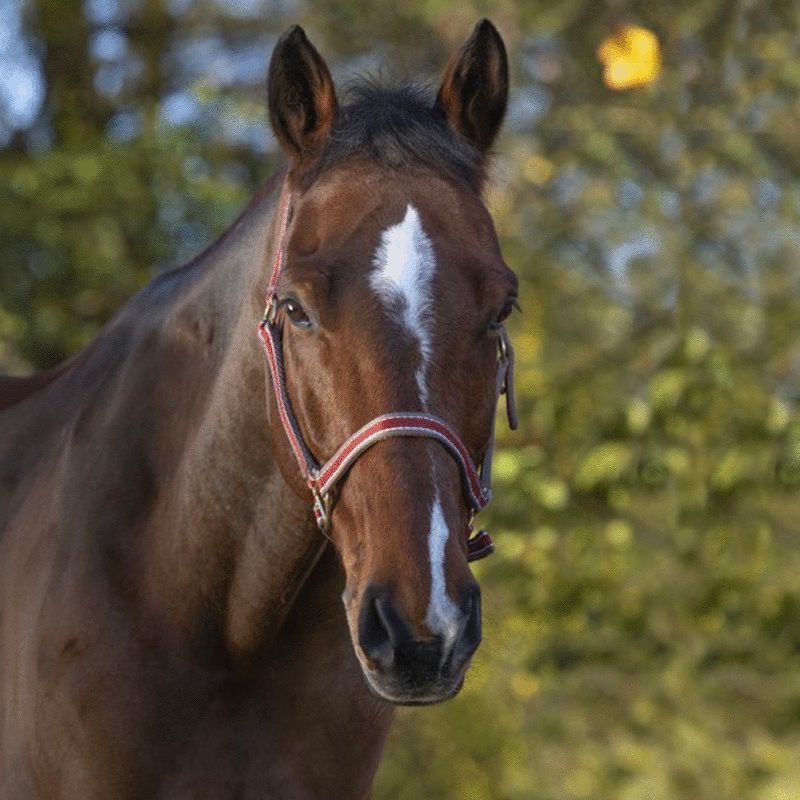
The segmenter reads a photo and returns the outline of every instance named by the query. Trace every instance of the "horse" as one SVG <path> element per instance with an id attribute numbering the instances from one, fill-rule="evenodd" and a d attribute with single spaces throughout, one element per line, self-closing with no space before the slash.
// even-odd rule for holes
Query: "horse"
<path id="1" fill-rule="evenodd" d="M 482 194 L 489 156 L 507 106 L 508 68 L 504 42 L 492 24 L 484 19 L 449 62 L 437 95 L 416 87 L 362 83 L 340 104 L 328 67 L 300 27 L 292 27 L 277 42 L 268 71 L 268 117 L 287 164 L 262 187 L 236 222 L 209 249 L 183 267 L 157 277 L 125 304 L 89 346 L 49 374 L 0 382 L 0 794 L 3 800 L 300 799 L 368 797 L 396 706 L 434 703 L 456 695 L 481 637 L 480 590 L 467 561 L 492 549 L 487 533 L 468 534 L 473 513 L 486 502 L 497 396 L 510 390 L 510 350 L 503 323 L 515 305 L 517 281 L 504 260 Z"/>

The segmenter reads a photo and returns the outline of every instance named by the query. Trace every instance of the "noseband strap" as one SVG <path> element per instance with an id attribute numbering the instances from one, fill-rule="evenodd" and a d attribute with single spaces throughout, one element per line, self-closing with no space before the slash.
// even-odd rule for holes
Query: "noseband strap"
<path id="1" fill-rule="evenodd" d="M 277 320 L 278 301 L 277 284 L 284 257 L 286 233 L 291 213 L 291 199 L 289 191 L 285 188 L 281 202 L 278 246 L 267 292 L 265 313 L 258 330 L 266 355 L 279 417 L 303 477 L 313 496 L 313 513 L 322 533 L 329 534 L 336 487 L 353 463 L 368 449 L 378 442 L 391 437 L 427 437 L 440 442 L 457 463 L 461 474 L 465 500 L 470 512 L 467 540 L 468 560 L 474 561 L 494 552 L 494 545 L 488 531 L 482 530 L 472 535 L 472 517 L 489 503 L 490 497 L 491 466 L 494 446 L 494 414 L 490 440 L 479 469 L 475 465 L 465 445 L 455 431 L 442 419 L 428 413 L 406 412 L 389 413 L 376 417 L 351 435 L 328 461 L 320 465 L 311 452 L 303 436 L 292 409 L 286 386 L 282 347 L 282 329 Z M 513 392 L 514 352 L 503 328 L 499 342 L 499 352 L 495 388 L 495 409 L 501 394 L 505 394 L 509 424 L 512 429 L 518 427 Z"/>

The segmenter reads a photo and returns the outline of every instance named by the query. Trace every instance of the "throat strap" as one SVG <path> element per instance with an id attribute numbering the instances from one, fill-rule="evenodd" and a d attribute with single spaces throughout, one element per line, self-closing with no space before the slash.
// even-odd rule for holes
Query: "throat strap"
<path id="1" fill-rule="evenodd" d="M 491 469 L 494 446 L 494 416 L 491 435 L 480 468 L 476 467 L 464 443 L 446 421 L 431 414 L 412 412 L 393 412 L 376 417 L 351 435 L 325 464 L 319 465 L 307 444 L 295 417 L 287 391 L 282 346 L 282 327 L 278 322 L 277 284 L 284 257 L 286 232 L 291 216 L 291 196 L 286 188 L 281 199 L 278 245 L 268 288 L 264 316 L 257 329 L 266 354 L 278 414 L 302 476 L 313 496 L 313 512 L 318 525 L 324 534 L 329 534 L 336 487 L 356 460 L 367 450 L 378 442 L 391 437 L 425 437 L 439 441 L 459 466 L 466 505 L 470 512 L 470 521 L 491 499 Z M 499 351 L 495 385 L 495 409 L 500 396 L 506 394 L 508 420 L 512 430 L 518 426 L 513 397 L 513 374 L 514 354 L 506 333 L 503 328 L 499 340 Z M 467 558 L 471 561 L 485 557 L 495 550 L 488 531 L 482 530 L 472 535 L 471 520 L 467 534 Z"/>

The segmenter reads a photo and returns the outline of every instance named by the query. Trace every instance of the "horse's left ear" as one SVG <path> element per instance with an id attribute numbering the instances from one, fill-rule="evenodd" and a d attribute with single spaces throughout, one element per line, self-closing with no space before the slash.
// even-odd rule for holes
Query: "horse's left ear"
<path id="1" fill-rule="evenodd" d="M 337 110 L 337 100 L 334 85 L 326 63 L 308 39 L 300 26 L 294 25 L 282 35 L 273 51 L 268 74 L 268 101 L 270 121 L 276 137 L 296 168 L 300 170 L 311 168 L 320 156 L 329 135 Z"/>
<path id="2" fill-rule="evenodd" d="M 507 105 L 509 80 L 507 55 L 503 40 L 494 25 L 486 18 L 477 24 L 470 37 L 448 65 L 436 102 L 444 110 L 450 127 L 470 142 L 483 154 L 490 148 L 501 126 Z"/>

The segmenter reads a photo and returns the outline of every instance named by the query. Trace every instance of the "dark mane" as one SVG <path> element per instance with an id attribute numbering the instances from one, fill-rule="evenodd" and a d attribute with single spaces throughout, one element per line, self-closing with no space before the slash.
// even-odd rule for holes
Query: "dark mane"
<path id="1" fill-rule="evenodd" d="M 319 162 L 306 179 L 308 185 L 322 174 L 352 155 L 366 155 L 382 166 L 392 169 L 419 167 L 430 169 L 459 181 L 478 191 L 482 180 L 481 160 L 478 151 L 467 142 L 457 137 L 447 124 L 444 111 L 435 104 L 432 92 L 422 87 L 410 85 L 391 87 L 381 86 L 370 80 L 363 80 L 348 89 L 346 103 L 339 109 L 328 144 Z"/>

